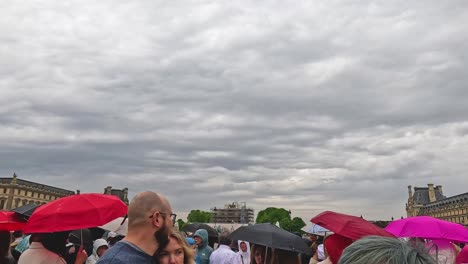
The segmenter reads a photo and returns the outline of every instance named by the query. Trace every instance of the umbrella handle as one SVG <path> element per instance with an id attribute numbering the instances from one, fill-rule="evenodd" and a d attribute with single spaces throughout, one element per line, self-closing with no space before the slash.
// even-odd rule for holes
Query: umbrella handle
<path id="1" fill-rule="evenodd" d="M 126 215 L 125 216 L 122 221 L 120 225 L 123 225 L 126 220 L 127 220 L 128 216 L 128 214 Z"/>

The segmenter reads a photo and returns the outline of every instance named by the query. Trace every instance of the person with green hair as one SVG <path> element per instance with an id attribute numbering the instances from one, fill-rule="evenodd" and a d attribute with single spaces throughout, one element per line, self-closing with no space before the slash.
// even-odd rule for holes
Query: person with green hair
<path id="1" fill-rule="evenodd" d="M 414 247 L 403 241 L 393 238 L 374 236 L 369 236 L 356 241 L 346 248 L 343 252 L 339 260 L 338 264 L 361 264 L 365 263 L 372 264 L 436 264 L 437 262 L 421 247 Z"/>

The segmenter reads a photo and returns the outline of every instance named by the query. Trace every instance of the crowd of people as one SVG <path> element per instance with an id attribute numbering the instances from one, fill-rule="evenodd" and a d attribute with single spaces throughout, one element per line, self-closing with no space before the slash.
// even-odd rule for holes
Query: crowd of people
<path id="1" fill-rule="evenodd" d="M 151 264 L 292 264 L 362 264 L 366 263 L 385 264 L 433 264 L 440 263 L 455 264 L 468 263 L 468 246 L 458 248 L 453 244 L 452 257 L 445 255 L 443 259 L 439 258 L 443 248 L 434 256 L 427 242 L 421 239 L 404 240 L 395 238 L 372 236 L 367 236 L 355 241 L 335 233 L 325 236 L 310 235 L 307 241 L 313 254 L 305 254 L 242 241 L 233 241 L 227 233 L 222 233 L 219 237 L 216 249 L 209 245 L 208 232 L 204 229 L 199 229 L 190 236 L 174 229 L 175 215 L 168 200 L 160 194 L 148 191 L 137 194 L 128 207 L 128 231 L 125 237 L 111 232 L 94 232 L 88 229 L 69 232 L 62 232 L 24 235 L 20 232 L 0 231 L 0 264 L 114 264 L 132 263 Z"/>

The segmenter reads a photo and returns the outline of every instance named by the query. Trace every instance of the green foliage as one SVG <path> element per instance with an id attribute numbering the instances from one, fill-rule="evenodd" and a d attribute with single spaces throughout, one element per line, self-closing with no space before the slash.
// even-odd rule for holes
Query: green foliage
<path id="1" fill-rule="evenodd" d="M 177 224 L 180 232 L 182 230 L 187 223 L 185 222 L 181 219 L 177 219 Z"/>
<path id="2" fill-rule="evenodd" d="M 306 225 L 302 219 L 298 217 L 291 218 L 290 213 L 287 209 L 281 208 L 269 207 L 259 212 L 257 216 L 256 223 L 267 223 L 276 224 L 278 221 L 281 228 L 290 232 L 302 232 L 301 229 Z"/>
<path id="3" fill-rule="evenodd" d="M 280 222 L 280 226 L 281 228 L 290 232 L 297 232 L 302 233 L 301 229 L 306 225 L 302 219 L 298 217 L 295 217 L 291 220 L 285 218 Z"/>
<path id="4" fill-rule="evenodd" d="M 212 217 L 212 213 L 199 210 L 192 210 L 189 214 L 187 218 L 188 222 L 193 223 L 209 223 Z"/>
<path id="5" fill-rule="evenodd" d="M 305 222 L 300 218 L 298 217 L 294 217 L 291 221 L 290 228 L 291 229 L 287 231 L 294 232 L 302 232 L 301 229 L 305 226 L 306 226 Z"/>
<path id="6" fill-rule="evenodd" d="M 259 212 L 257 216 L 256 223 L 267 223 L 276 224 L 276 222 L 280 222 L 280 227 L 281 225 L 281 221 L 285 219 L 290 220 L 290 215 L 289 211 L 283 208 L 269 207 Z"/>

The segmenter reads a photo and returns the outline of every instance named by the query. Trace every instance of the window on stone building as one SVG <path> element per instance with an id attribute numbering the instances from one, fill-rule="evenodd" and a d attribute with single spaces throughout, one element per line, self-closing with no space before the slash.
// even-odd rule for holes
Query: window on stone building
<path id="1" fill-rule="evenodd" d="M 1 200 L 0 201 L 0 209 L 4 209 L 5 204 L 5 200 L 3 199 Z"/>
<path id="2" fill-rule="evenodd" d="M 46 195 L 46 198 L 44 198 L 48 200 L 50 197 L 50 195 Z"/>
<path id="3" fill-rule="evenodd" d="M 42 192 L 40 195 L 41 200 L 42 199 L 44 199 L 44 194 Z"/>

